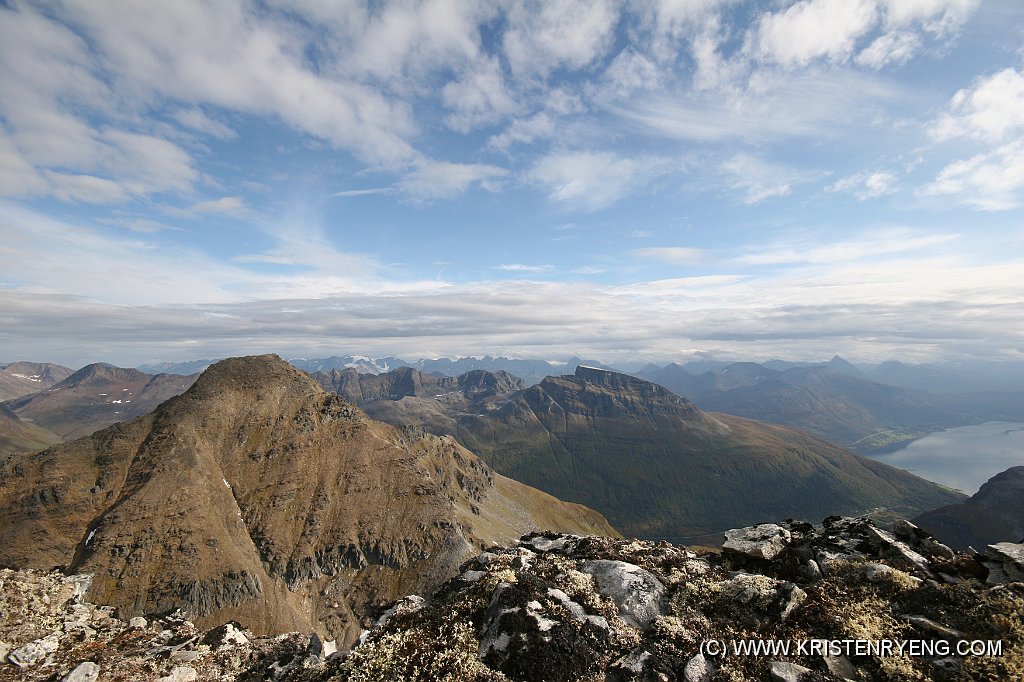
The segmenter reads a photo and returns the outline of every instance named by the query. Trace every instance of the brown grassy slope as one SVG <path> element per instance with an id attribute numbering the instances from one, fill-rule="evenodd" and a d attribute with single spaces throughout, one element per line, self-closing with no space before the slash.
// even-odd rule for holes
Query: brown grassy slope
<path id="1" fill-rule="evenodd" d="M 72 571 L 96 573 L 90 598 L 117 606 L 127 614 L 156 612 L 181 607 L 205 624 L 234 618 L 259 632 L 312 629 L 351 641 L 378 603 L 435 586 L 483 544 L 508 541 L 539 527 L 582 533 L 614 534 L 601 515 L 504 479 L 451 439 L 408 436 L 394 427 L 374 422 L 348 403 L 326 393 L 307 376 L 273 355 L 226 360 L 212 366 L 186 393 L 163 404 L 156 412 L 30 456 L 13 457 L 0 466 L 0 564 L 21 567 L 67 566 Z"/>

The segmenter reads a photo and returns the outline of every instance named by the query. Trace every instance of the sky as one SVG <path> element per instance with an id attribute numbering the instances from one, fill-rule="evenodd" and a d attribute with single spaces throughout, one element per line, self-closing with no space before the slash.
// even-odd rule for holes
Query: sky
<path id="1" fill-rule="evenodd" d="M 244 2 L 0 1 L 0 361 L 109 362 L 122 365 L 270 352 L 289 357 L 358 354 L 415 358 L 493 354 L 524 358 L 679 361 L 697 358 L 821 360 L 837 353 L 854 361 L 1024 360 L 1024 5 L 1017 0 L 577 1 L 514 2 L 309 0 Z"/>

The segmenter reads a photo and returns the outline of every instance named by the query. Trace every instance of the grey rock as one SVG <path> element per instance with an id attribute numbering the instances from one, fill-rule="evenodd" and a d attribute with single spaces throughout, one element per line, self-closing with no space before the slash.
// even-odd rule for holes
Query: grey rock
<path id="1" fill-rule="evenodd" d="M 734 552 L 757 558 L 769 560 L 773 559 L 783 552 L 790 543 L 792 536 L 789 530 L 776 524 L 760 524 L 755 526 L 728 530 L 725 534 L 726 541 L 722 546 L 723 550 Z"/>
<path id="2" fill-rule="evenodd" d="M 836 656 L 822 656 L 827 668 L 831 674 L 841 679 L 853 681 L 857 679 L 857 671 L 853 664 L 846 656 L 840 655 Z"/>
<path id="3" fill-rule="evenodd" d="M 894 524 L 894 531 L 897 537 L 904 541 L 911 547 L 929 557 L 936 558 L 936 557 L 951 560 L 955 558 L 955 554 L 951 548 L 940 542 L 928 533 L 909 521 L 900 518 Z"/>
<path id="4" fill-rule="evenodd" d="M 869 542 L 878 548 L 880 556 L 907 570 L 915 571 L 927 576 L 931 574 L 928 559 L 889 532 L 869 524 L 865 529 L 865 533 Z"/>
<path id="5" fill-rule="evenodd" d="M 799 682 L 802 676 L 811 672 L 808 668 L 790 662 L 772 661 L 769 667 L 770 679 L 774 682 Z"/>
<path id="6" fill-rule="evenodd" d="M 179 650 L 171 653 L 169 659 L 172 663 L 179 664 L 183 664 L 192 663 L 198 660 L 202 655 L 199 651 L 193 650 Z"/>
<path id="7" fill-rule="evenodd" d="M 195 682 L 198 676 L 197 672 L 194 668 L 187 666 L 176 666 L 171 670 L 169 675 L 159 678 L 158 682 Z"/>
<path id="8" fill-rule="evenodd" d="M 61 682 L 96 682 L 99 676 L 100 666 L 93 662 L 83 662 L 62 678 Z"/>
<path id="9" fill-rule="evenodd" d="M 643 672 L 647 662 L 651 657 L 650 652 L 640 649 L 634 649 L 633 651 L 615 661 L 612 665 L 619 670 L 624 672 L 628 672 L 634 675 L 639 675 Z"/>
<path id="10" fill-rule="evenodd" d="M 714 671 L 714 667 L 712 663 L 701 654 L 697 654 L 688 661 L 683 672 L 685 682 L 711 682 Z"/>
<path id="11" fill-rule="evenodd" d="M 652 574 L 639 566 L 621 561 L 605 560 L 596 560 L 583 563 L 580 570 L 591 575 L 595 578 L 599 592 L 610 599 L 618 606 L 620 617 L 629 624 L 642 629 L 649 627 L 657 616 L 664 614 L 665 586 Z"/>
<path id="12" fill-rule="evenodd" d="M 59 637 L 56 633 L 34 641 L 13 650 L 7 657 L 9 662 L 20 668 L 24 668 L 44 659 L 59 648 Z"/>
<path id="13" fill-rule="evenodd" d="M 1010 582 L 1024 581 L 1024 544 L 1003 542 L 987 546 L 986 558 L 982 562 L 989 570 L 990 574 L 989 579 L 989 584 L 999 584 Z"/>
<path id="14" fill-rule="evenodd" d="M 135 629 L 146 629 L 148 625 L 147 619 L 141 616 L 137 616 L 129 619 L 129 627 Z"/>
<path id="15" fill-rule="evenodd" d="M 799 566 L 798 572 L 801 576 L 812 582 L 816 582 L 822 578 L 823 574 L 817 562 L 813 559 L 808 559 Z"/>
<path id="16" fill-rule="evenodd" d="M 936 622 L 926 617 L 913 615 L 901 615 L 900 618 L 922 630 L 949 640 L 956 640 L 963 639 L 964 635 L 959 631 Z"/>

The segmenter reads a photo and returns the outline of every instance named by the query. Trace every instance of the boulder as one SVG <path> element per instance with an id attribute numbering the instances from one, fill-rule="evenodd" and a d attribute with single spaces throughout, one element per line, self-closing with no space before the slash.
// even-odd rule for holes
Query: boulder
<path id="1" fill-rule="evenodd" d="M 722 546 L 723 550 L 733 552 L 760 559 L 769 560 L 774 559 L 783 552 L 790 543 L 792 535 L 789 530 L 777 524 L 767 523 L 744 528 L 727 530 L 725 534 L 726 540 Z"/>
<path id="2" fill-rule="evenodd" d="M 661 581 L 648 571 L 634 564 L 611 560 L 593 560 L 582 563 L 580 570 L 595 577 L 599 593 L 612 600 L 618 606 L 620 618 L 636 628 L 647 629 L 656 617 L 664 613 L 664 602 L 666 590 Z"/>

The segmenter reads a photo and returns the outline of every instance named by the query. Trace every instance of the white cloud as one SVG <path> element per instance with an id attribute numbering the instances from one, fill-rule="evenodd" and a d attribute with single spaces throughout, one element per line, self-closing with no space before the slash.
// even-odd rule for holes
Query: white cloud
<path id="1" fill-rule="evenodd" d="M 880 69 L 889 64 L 901 65 L 909 61 L 918 51 L 923 43 L 916 33 L 908 31 L 891 31 L 880 36 L 857 54 L 855 61 L 859 64 L 876 69 Z"/>
<path id="2" fill-rule="evenodd" d="M 771 198 L 785 196 L 791 192 L 792 184 L 803 181 L 801 174 L 787 168 L 767 162 L 750 154 L 736 154 L 721 164 L 720 169 L 732 178 L 729 182 L 731 187 L 745 192 L 744 203 L 755 204 Z"/>
<path id="3" fill-rule="evenodd" d="M 968 159 L 950 163 L 941 171 L 935 180 L 920 190 L 923 195 L 947 195 L 954 196 L 964 203 L 986 211 L 1010 210 L 1022 206 L 1022 192 L 1024 188 L 1024 139 L 1019 139 L 997 147 L 993 151 L 982 153 Z"/>
<path id="4" fill-rule="evenodd" d="M 890 229 L 869 231 L 850 239 L 824 244 L 817 240 L 799 236 L 795 236 L 782 243 L 771 243 L 748 249 L 747 253 L 735 259 L 736 264 L 751 265 L 812 264 L 845 263 L 866 260 L 872 260 L 893 254 L 916 252 L 954 240 L 957 236 L 949 234 L 928 234 L 908 228 L 892 228 Z"/>
<path id="5" fill-rule="evenodd" d="M 691 265 L 699 263 L 705 259 L 706 253 L 701 249 L 685 247 L 651 247 L 647 248 L 635 249 L 629 252 L 637 258 L 656 260 L 675 265 Z"/>
<path id="6" fill-rule="evenodd" d="M 840 179 L 828 187 L 826 191 L 851 193 L 858 199 L 863 201 L 894 193 L 897 176 L 892 171 L 877 171 L 856 174 Z"/>
<path id="7" fill-rule="evenodd" d="M 485 164 L 466 164 L 437 161 L 423 161 L 415 164 L 414 169 L 405 175 L 396 185 L 399 191 L 414 200 L 421 201 L 436 199 L 452 198 L 467 191 L 472 185 L 478 185 L 487 191 L 493 191 L 502 178 L 508 175 L 508 170 L 496 166 Z"/>
<path id="8" fill-rule="evenodd" d="M 450 81 L 441 90 L 441 102 L 451 113 L 445 118 L 448 125 L 456 131 L 465 133 L 479 126 L 500 120 L 516 111 L 518 106 L 513 96 L 509 91 L 505 83 L 500 64 L 497 59 L 490 58 L 478 61 L 473 68 L 456 80 Z"/>
<path id="9" fill-rule="evenodd" d="M 594 211 L 610 206 L 631 192 L 646 185 L 650 181 L 672 169 L 673 164 L 665 159 L 657 157 L 625 158 L 610 152 L 554 152 L 539 159 L 526 176 L 527 180 L 543 188 L 551 200 L 564 203 L 585 210 Z"/>
<path id="10" fill-rule="evenodd" d="M 247 214 L 249 210 L 243 198 L 239 196 L 225 196 L 217 199 L 201 202 L 192 205 L 185 209 L 185 213 L 196 214 L 209 214 L 239 216 Z"/>
<path id="11" fill-rule="evenodd" d="M 884 24 L 888 27 L 905 27 L 919 22 L 925 31 L 941 38 L 945 37 L 959 30 L 979 4 L 981 0 L 879 0 L 884 10 Z"/>
<path id="12" fill-rule="evenodd" d="M 175 111 L 171 116 L 181 124 L 196 131 L 207 134 L 220 139 L 233 139 L 237 137 L 237 132 L 227 125 L 210 117 L 200 109 L 196 107 Z"/>
<path id="13" fill-rule="evenodd" d="M 612 44 L 614 29 L 618 21 L 618 5 L 608 0 L 587 1 L 581 0 L 529 0 L 511 6 L 507 13 L 508 28 L 503 38 L 504 51 L 514 74 L 517 78 L 545 77 L 555 70 L 561 68 L 579 69 L 587 66 L 606 53 Z"/>
<path id="14" fill-rule="evenodd" d="M 989 77 L 978 79 L 971 88 L 958 91 L 951 100 L 948 111 L 938 120 L 932 129 L 933 136 L 940 140 L 963 137 L 991 141 L 1003 139 L 1008 135 L 1024 131 L 1024 74 L 1012 68 L 1007 68 Z"/>
<path id="15" fill-rule="evenodd" d="M 531 273 L 551 272 L 555 268 L 550 265 L 531 265 L 515 263 L 496 265 L 494 269 L 508 272 Z"/>
<path id="16" fill-rule="evenodd" d="M 751 38 L 750 48 L 761 59 L 774 61 L 786 66 L 804 66 L 817 58 L 826 58 L 835 62 L 845 61 L 853 53 L 856 42 L 878 22 L 877 7 L 869 0 L 801 0 L 782 12 L 765 15 L 760 21 Z"/>

